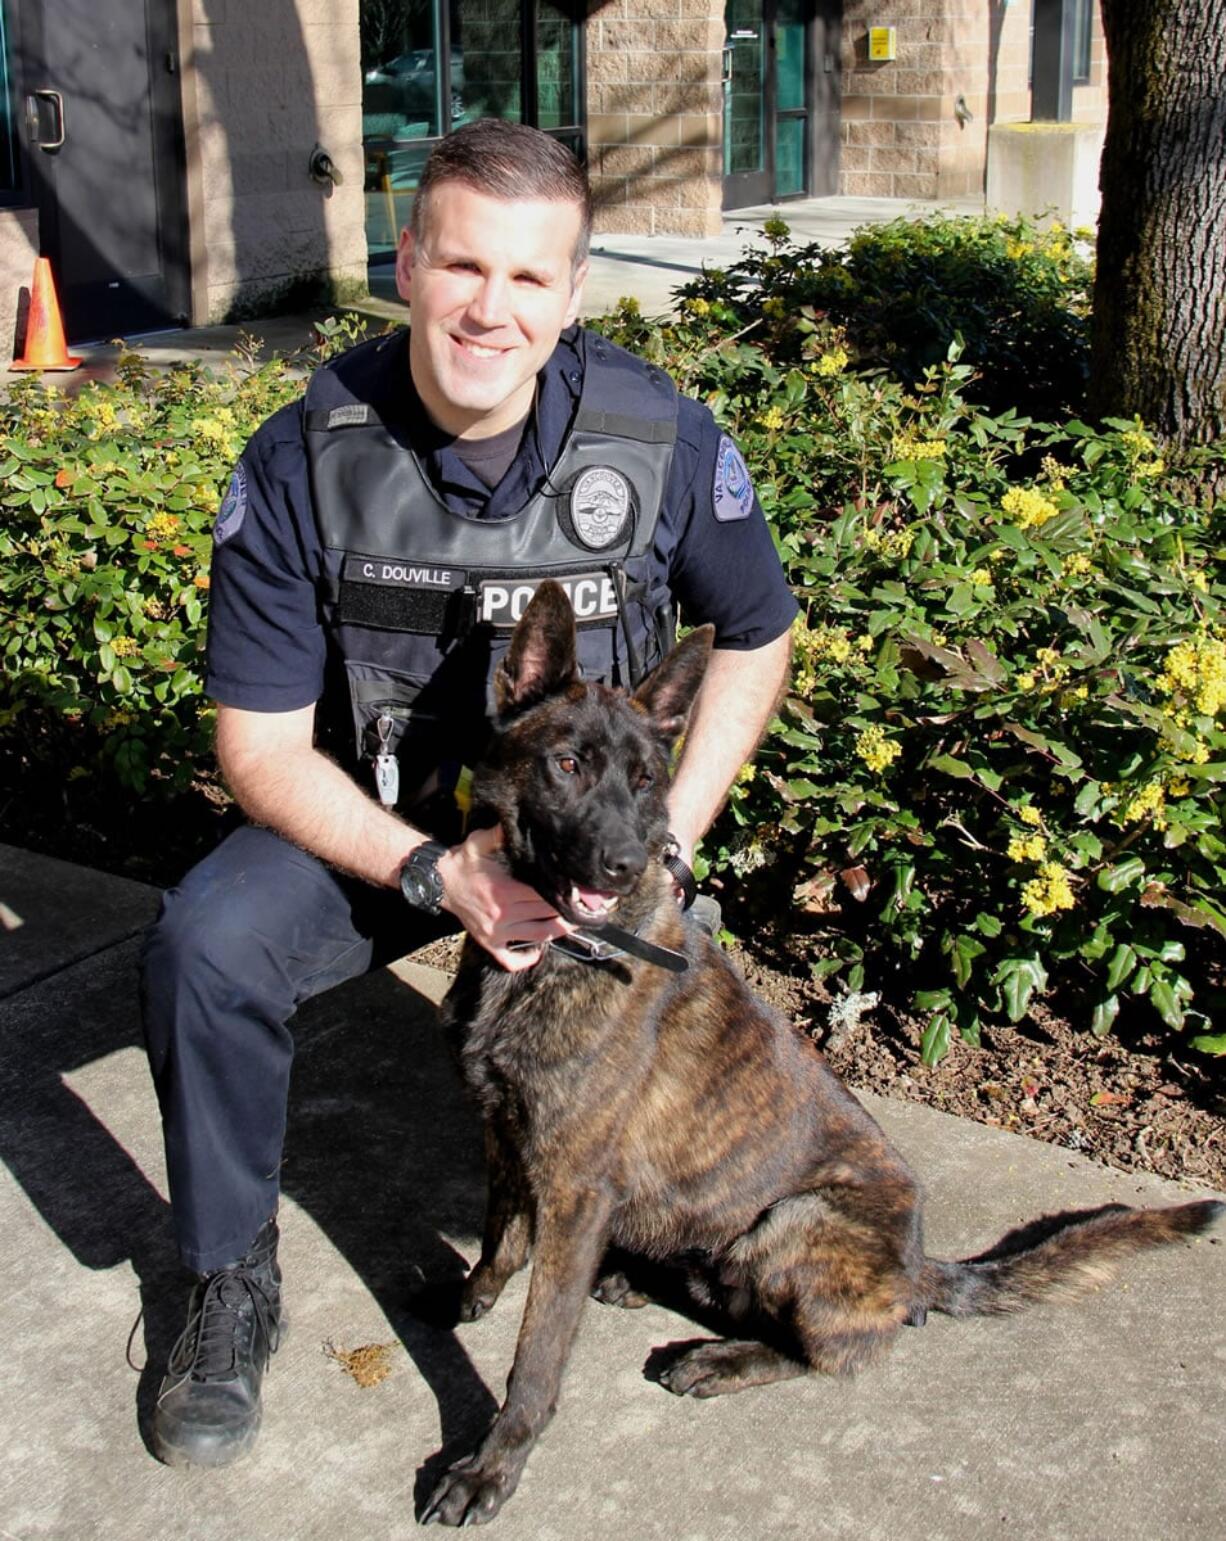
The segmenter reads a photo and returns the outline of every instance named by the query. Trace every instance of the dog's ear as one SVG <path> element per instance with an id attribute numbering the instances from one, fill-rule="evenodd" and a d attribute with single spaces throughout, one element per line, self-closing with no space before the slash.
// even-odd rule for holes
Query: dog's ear
<path id="1" fill-rule="evenodd" d="M 684 729 L 706 672 L 714 636 L 714 626 L 705 625 L 686 636 L 639 686 L 632 698 L 648 715 L 656 732 L 670 744 L 678 738 Z"/>
<path id="2" fill-rule="evenodd" d="M 496 708 L 501 713 L 522 708 L 561 690 L 578 678 L 576 658 L 576 633 L 573 609 L 562 587 L 551 579 L 540 585 L 514 630 L 507 655 L 496 670 L 494 685 Z"/>

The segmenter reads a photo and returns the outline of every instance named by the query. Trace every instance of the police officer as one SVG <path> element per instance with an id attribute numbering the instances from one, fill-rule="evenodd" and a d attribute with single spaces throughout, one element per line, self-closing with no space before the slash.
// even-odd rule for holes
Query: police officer
<path id="1" fill-rule="evenodd" d="M 225 777 L 249 821 L 167 895 L 143 958 L 146 1037 L 163 1119 L 172 1209 L 182 1258 L 196 1276 L 185 1329 L 172 1353 L 155 1412 L 154 1445 L 168 1463 L 223 1466 L 249 1450 L 259 1426 L 261 1377 L 279 1336 L 282 1306 L 275 1215 L 292 1046 L 287 1024 L 300 1001 L 459 924 L 508 971 L 532 967 L 548 942 L 577 929 L 502 866 L 495 830 L 461 836 L 462 768 L 481 748 L 491 673 L 537 580 L 561 580 L 576 610 L 585 671 L 630 687 L 667 648 L 677 613 L 716 625 L 715 652 L 670 796 L 671 824 L 684 864 L 761 734 L 783 684 L 795 610 L 740 454 L 702 405 L 679 396 L 667 376 L 576 326 L 592 215 L 587 179 L 569 151 L 540 131 L 492 120 L 462 127 L 433 151 L 397 253 L 397 288 L 410 307 L 410 331 L 361 345 L 313 376 L 303 401 L 276 413 L 251 439 L 233 476 L 215 527 L 206 688 L 218 704 L 217 755 Z"/>

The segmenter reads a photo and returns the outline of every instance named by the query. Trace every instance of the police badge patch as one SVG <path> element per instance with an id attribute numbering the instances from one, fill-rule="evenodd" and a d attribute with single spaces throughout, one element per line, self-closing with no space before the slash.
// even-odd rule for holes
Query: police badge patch
<path id="1" fill-rule="evenodd" d="M 605 550 L 621 540 L 630 521 L 632 500 L 630 483 L 620 472 L 610 467 L 596 466 L 580 474 L 572 484 L 569 503 L 570 532 L 577 543 L 593 551 Z"/>
<path id="2" fill-rule="evenodd" d="M 713 487 L 713 514 L 719 522 L 732 522 L 748 518 L 752 510 L 753 498 L 752 482 L 744 460 L 732 440 L 724 434 L 720 440 L 716 457 Z"/>
<path id="3" fill-rule="evenodd" d="M 247 506 L 247 479 L 244 466 L 240 462 L 235 469 L 218 511 L 213 530 L 214 545 L 220 545 L 237 533 L 243 522 Z"/>

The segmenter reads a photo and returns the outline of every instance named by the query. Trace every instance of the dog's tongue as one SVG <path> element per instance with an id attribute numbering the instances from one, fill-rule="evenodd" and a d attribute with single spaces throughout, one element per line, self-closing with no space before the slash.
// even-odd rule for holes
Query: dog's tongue
<path id="1" fill-rule="evenodd" d="M 570 897 L 572 907 L 581 911 L 585 911 L 594 918 L 606 916 L 616 905 L 618 899 L 615 894 L 576 884 L 572 886 Z"/>

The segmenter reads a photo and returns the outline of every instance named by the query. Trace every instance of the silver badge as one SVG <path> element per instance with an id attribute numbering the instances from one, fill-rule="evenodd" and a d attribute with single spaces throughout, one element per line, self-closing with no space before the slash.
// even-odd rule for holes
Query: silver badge
<path id="1" fill-rule="evenodd" d="M 608 467 L 598 466 L 583 472 L 572 485 L 570 499 L 570 519 L 576 538 L 590 550 L 604 550 L 622 537 L 630 518 L 631 504 L 631 490 L 629 482 L 620 472 Z"/>

